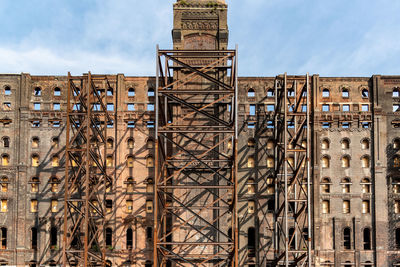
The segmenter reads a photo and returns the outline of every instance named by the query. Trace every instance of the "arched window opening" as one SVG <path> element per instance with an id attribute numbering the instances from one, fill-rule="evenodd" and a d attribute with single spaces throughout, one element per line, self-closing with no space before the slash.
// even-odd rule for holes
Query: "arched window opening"
<path id="1" fill-rule="evenodd" d="M 323 156 L 322 159 L 322 163 L 321 161 L 322 168 L 329 168 L 330 166 L 330 158 L 327 156 Z"/>
<path id="2" fill-rule="evenodd" d="M 346 156 L 343 156 L 341 160 L 342 162 L 342 167 L 345 168 L 349 168 L 350 166 L 350 157 L 348 155 L 344 155 Z"/>
<path id="3" fill-rule="evenodd" d="M 1 246 L 0 248 L 3 249 L 7 249 L 7 228 L 3 227 L 1 227 L 0 232 L 0 242 Z"/>
<path id="4" fill-rule="evenodd" d="M 112 262 L 109 260 L 107 260 L 105 266 L 108 267 L 112 267 Z"/>
<path id="5" fill-rule="evenodd" d="M 272 156 L 268 156 L 267 159 L 267 168 L 274 168 L 275 161 L 273 157 Z"/>
<path id="6" fill-rule="evenodd" d="M 330 212 L 330 204 L 329 200 L 323 200 L 322 203 L 322 213 L 325 214 L 329 214 Z"/>
<path id="7" fill-rule="evenodd" d="M 147 140 L 146 147 L 147 145 L 147 149 L 153 149 L 154 147 L 154 140 L 150 138 Z"/>
<path id="8" fill-rule="evenodd" d="M 349 98 L 349 90 L 347 88 L 343 88 L 342 91 L 342 98 Z"/>
<path id="9" fill-rule="evenodd" d="M 248 91 L 247 96 L 250 98 L 254 98 L 255 97 L 255 93 L 254 89 L 250 88 Z"/>
<path id="10" fill-rule="evenodd" d="M 153 266 L 152 262 L 148 261 L 145 262 L 145 267 L 152 267 Z"/>
<path id="11" fill-rule="evenodd" d="M 129 88 L 128 91 L 128 97 L 134 97 L 135 95 L 135 89 L 133 88 Z"/>
<path id="12" fill-rule="evenodd" d="M 3 144 L 4 148 L 8 148 L 10 145 L 10 138 L 8 137 L 3 137 Z"/>
<path id="13" fill-rule="evenodd" d="M 61 89 L 59 87 L 55 87 L 57 88 L 54 88 L 54 96 L 61 96 Z"/>
<path id="14" fill-rule="evenodd" d="M 133 168 L 134 166 L 134 157 L 130 155 L 129 157 L 128 155 L 126 162 L 126 166 L 129 168 Z"/>
<path id="15" fill-rule="evenodd" d="M 268 185 L 267 188 L 267 194 L 274 194 L 275 192 L 275 187 L 272 185 Z"/>
<path id="16" fill-rule="evenodd" d="M 128 177 L 130 178 L 127 178 L 126 182 L 127 188 L 127 192 L 129 193 L 133 193 L 134 189 L 134 181 L 132 177 Z"/>
<path id="17" fill-rule="evenodd" d="M 323 178 L 321 182 L 321 189 L 322 193 L 330 193 L 330 187 L 331 183 L 329 179 L 330 178 Z"/>
<path id="18" fill-rule="evenodd" d="M 35 250 L 37 249 L 38 239 L 38 232 L 36 227 L 32 227 L 31 230 L 31 248 Z"/>
<path id="19" fill-rule="evenodd" d="M 29 267 L 37 267 L 37 262 L 35 261 L 30 261 L 29 263 Z M 0 265 L 2 265 L 2 263 L 0 260 Z"/>
<path id="20" fill-rule="evenodd" d="M 42 95 L 42 91 L 40 87 L 35 87 L 34 90 L 34 96 L 41 96 Z"/>
<path id="21" fill-rule="evenodd" d="M 2 166 L 9 166 L 10 160 L 9 156 L 7 154 L 3 154 L 5 155 L 2 155 Z"/>
<path id="22" fill-rule="evenodd" d="M 113 96 L 114 90 L 112 87 L 108 87 L 107 90 L 107 96 Z"/>
<path id="23" fill-rule="evenodd" d="M 153 234 L 153 228 L 149 226 L 150 227 L 146 227 L 146 238 L 149 242 L 152 238 Z"/>
<path id="24" fill-rule="evenodd" d="M 288 89 L 287 91 L 288 97 L 294 97 L 295 95 L 294 89 Z"/>
<path id="25" fill-rule="evenodd" d="M 9 179 L 8 178 L 4 176 L 4 178 L 3 176 L 0 180 L 1 192 L 8 192 Z"/>
<path id="26" fill-rule="evenodd" d="M 369 168 L 370 166 L 370 161 L 369 156 L 363 156 L 361 159 L 361 164 L 362 168 Z"/>
<path id="27" fill-rule="evenodd" d="M 341 141 L 341 145 L 342 149 L 349 149 L 349 145 L 350 143 L 349 139 L 342 139 Z"/>
<path id="28" fill-rule="evenodd" d="M 126 248 L 128 249 L 132 249 L 133 247 L 133 232 L 131 228 L 128 228 L 126 232 Z"/>
<path id="29" fill-rule="evenodd" d="M 292 168 L 294 169 L 295 167 L 295 161 L 294 156 L 289 156 L 287 159 L 289 166 L 287 167 Z"/>
<path id="30" fill-rule="evenodd" d="M 250 178 L 249 178 L 247 182 L 247 193 L 250 194 L 255 194 L 255 183 L 254 179 Z"/>
<path id="31" fill-rule="evenodd" d="M 151 168 L 154 167 L 154 160 L 153 156 L 148 156 L 146 159 L 146 166 L 147 168 Z"/>
<path id="32" fill-rule="evenodd" d="M 106 211 L 107 213 L 111 213 L 113 208 L 113 201 L 110 199 L 106 199 L 105 201 L 105 205 Z"/>
<path id="33" fill-rule="evenodd" d="M 400 228 L 396 228 L 395 233 L 395 244 L 397 249 L 400 249 Z"/>
<path id="34" fill-rule="evenodd" d="M 53 251 L 54 250 L 58 249 L 57 245 L 58 243 L 58 238 L 57 233 L 58 235 L 58 231 L 57 227 L 53 227 L 55 226 L 51 227 L 50 232 L 50 247 Z"/>
<path id="35" fill-rule="evenodd" d="M 254 138 L 249 138 L 248 141 L 248 147 L 250 148 L 254 148 L 255 147 L 255 143 L 256 143 Z"/>
<path id="36" fill-rule="evenodd" d="M 343 241 L 344 249 L 348 249 L 347 250 L 351 249 L 351 232 L 350 228 L 345 228 L 343 231 Z"/>
<path id="37" fill-rule="evenodd" d="M 58 212 L 58 200 L 56 199 L 52 199 L 51 202 L 51 207 L 50 205 L 51 211 L 51 212 L 55 213 Z"/>
<path id="38" fill-rule="evenodd" d="M 363 139 L 361 143 L 361 148 L 364 149 L 369 149 L 369 145 L 370 143 L 368 139 Z"/>
<path id="39" fill-rule="evenodd" d="M 128 150 L 129 149 L 133 149 L 134 147 L 134 139 L 133 138 L 129 138 L 127 141 Z"/>
<path id="40" fill-rule="evenodd" d="M 370 178 L 363 178 L 361 182 L 362 188 L 362 193 L 370 193 L 371 189 L 371 183 L 369 179 Z"/>
<path id="41" fill-rule="evenodd" d="M 360 94 L 362 94 L 362 98 L 369 98 L 369 93 L 368 89 L 364 89 L 366 88 L 362 89 L 362 93 Z"/>
<path id="42" fill-rule="evenodd" d="M 392 97 L 395 98 L 399 98 L 400 96 L 400 92 L 399 88 L 394 88 L 392 93 Z"/>
<path id="43" fill-rule="evenodd" d="M 342 192 L 345 193 L 350 193 L 351 182 L 349 178 L 343 178 L 341 181 L 342 188 Z"/>
<path id="44" fill-rule="evenodd" d="M 39 187 L 40 181 L 38 177 L 32 177 L 30 182 L 31 186 L 31 192 L 34 193 L 38 192 L 39 191 Z"/>
<path id="45" fill-rule="evenodd" d="M 114 162 L 113 157 L 112 155 L 108 155 L 106 158 L 106 166 L 108 167 L 112 167 Z"/>
<path id="46" fill-rule="evenodd" d="M 54 137 L 53 139 L 52 137 L 52 144 L 51 144 L 54 148 L 58 148 L 59 144 L 59 138 L 58 137 Z"/>
<path id="47" fill-rule="evenodd" d="M 59 157 L 57 156 L 53 156 L 52 159 L 52 167 L 58 167 L 59 165 Z"/>
<path id="48" fill-rule="evenodd" d="M 154 191 L 154 180 L 152 178 L 148 178 L 146 182 L 147 182 L 146 187 L 146 193 L 153 193 Z"/>
<path id="49" fill-rule="evenodd" d="M 268 89 L 267 92 L 267 97 L 274 97 L 275 95 L 274 89 Z"/>
<path id="50" fill-rule="evenodd" d="M 348 200 L 344 200 L 343 203 L 343 213 L 345 214 L 349 214 L 350 212 L 350 201 Z"/>
<path id="51" fill-rule="evenodd" d="M 108 138 L 107 141 L 107 148 L 109 149 L 113 149 L 114 144 L 114 140 L 112 138 Z"/>
<path id="52" fill-rule="evenodd" d="M 148 97 L 154 97 L 155 93 L 154 94 L 154 89 L 153 88 L 149 88 L 148 91 Z"/>
<path id="53" fill-rule="evenodd" d="M 250 258 L 254 258 L 256 255 L 256 229 L 253 227 L 249 227 L 248 230 L 248 257 Z"/>
<path id="54" fill-rule="evenodd" d="M 39 156 L 35 154 L 33 155 L 32 156 L 32 167 L 38 167 L 39 165 Z"/>
<path id="55" fill-rule="evenodd" d="M 330 90 L 325 88 L 326 89 L 323 89 L 322 93 L 322 97 L 325 98 L 331 97 L 330 96 Z"/>
<path id="56" fill-rule="evenodd" d="M 11 95 L 11 88 L 8 86 L 7 85 L 4 89 L 4 93 L 6 96 Z"/>
<path id="57" fill-rule="evenodd" d="M 249 168 L 254 168 L 255 166 L 255 161 L 253 156 L 249 156 L 251 157 L 248 157 L 247 166 Z"/>
<path id="58" fill-rule="evenodd" d="M 106 228 L 105 233 L 105 240 L 106 246 L 110 249 L 112 246 L 112 237 L 113 233 L 111 228 L 107 227 L 109 228 Z"/>
<path id="59" fill-rule="evenodd" d="M 40 142 L 39 138 L 35 137 L 33 138 L 32 139 L 32 143 L 31 144 L 32 148 L 38 148 L 39 146 L 39 142 Z"/>

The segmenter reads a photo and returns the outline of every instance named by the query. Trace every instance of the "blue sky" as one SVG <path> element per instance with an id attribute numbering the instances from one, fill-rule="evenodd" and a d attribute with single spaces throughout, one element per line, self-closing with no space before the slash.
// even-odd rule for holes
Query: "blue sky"
<path id="1" fill-rule="evenodd" d="M 373 74 L 400 74 L 400 0 L 227 0 L 229 8 L 230 46 L 239 45 L 239 67 L 241 76 L 274 76 L 281 73 L 296 74 L 317 73 L 323 76 L 369 76 Z M 123 73 L 134 76 L 147 75 L 154 75 L 155 65 L 155 48 L 157 43 L 162 48 L 171 48 L 172 6 L 174 0 L 0 0 L 0 73 L 20 73 L 65 75 L 69 70 L 74 74 L 80 74 L 89 70 L 93 73 Z"/>

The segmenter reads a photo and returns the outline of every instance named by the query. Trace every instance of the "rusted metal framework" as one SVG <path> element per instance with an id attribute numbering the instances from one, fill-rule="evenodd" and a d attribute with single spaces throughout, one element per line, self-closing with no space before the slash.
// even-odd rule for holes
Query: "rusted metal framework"
<path id="1" fill-rule="evenodd" d="M 107 222 L 105 202 L 106 187 L 112 185 L 112 179 L 107 173 L 106 157 L 107 153 L 106 141 L 107 137 L 107 125 L 112 124 L 113 120 L 107 110 L 106 92 L 111 86 L 106 76 L 94 76 L 90 73 L 83 76 L 72 76 L 68 73 L 68 85 L 66 145 L 64 220 L 63 255 L 63 266 L 106 266 L 105 227 Z"/>
<path id="2" fill-rule="evenodd" d="M 156 176 L 154 202 L 154 266 L 238 266 L 237 183 L 237 140 L 238 136 L 237 115 L 237 50 L 198 51 L 164 50 L 157 50 L 156 133 Z"/>
<path id="3" fill-rule="evenodd" d="M 311 143 L 310 126 L 310 100 L 310 80 L 309 75 L 303 76 L 289 76 L 285 75 L 276 77 L 275 92 L 275 139 L 276 143 L 275 150 L 275 262 L 276 266 L 311 266 L 311 211 L 310 188 L 311 184 L 310 177 L 310 147 Z"/>

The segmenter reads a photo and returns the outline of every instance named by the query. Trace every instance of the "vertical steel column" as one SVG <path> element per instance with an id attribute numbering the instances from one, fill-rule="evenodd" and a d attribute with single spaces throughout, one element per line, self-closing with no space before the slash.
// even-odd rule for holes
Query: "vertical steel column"
<path id="1" fill-rule="evenodd" d="M 68 74 L 67 124 L 66 135 L 66 159 L 64 212 L 63 261 L 63 266 L 106 266 L 106 251 L 104 233 L 104 227 L 107 223 L 105 201 L 106 185 L 113 182 L 107 173 L 106 155 L 107 125 L 113 122 L 107 110 L 106 94 L 110 84 L 106 76 L 95 76 L 90 73 L 87 75 L 74 77 Z M 102 87 L 106 83 L 106 89 Z"/>
<path id="2" fill-rule="evenodd" d="M 275 188 L 275 232 L 274 236 L 275 244 L 275 265 L 280 266 L 311 266 L 311 245 L 312 240 L 311 233 L 311 203 L 310 156 L 311 138 L 310 131 L 311 115 L 309 75 L 290 77 L 286 73 L 282 76 L 277 76 L 275 84 L 275 98 L 276 102 L 275 117 Z"/>

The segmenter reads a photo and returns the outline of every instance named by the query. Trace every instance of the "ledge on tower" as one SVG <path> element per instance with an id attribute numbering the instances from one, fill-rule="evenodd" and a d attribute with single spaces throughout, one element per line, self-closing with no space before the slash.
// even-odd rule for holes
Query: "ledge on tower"
<path id="1" fill-rule="evenodd" d="M 227 5 L 225 0 L 177 0 L 176 4 L 174 5 L 185 6 L 195 6 L 208 7 L 227 6 Z"/>

